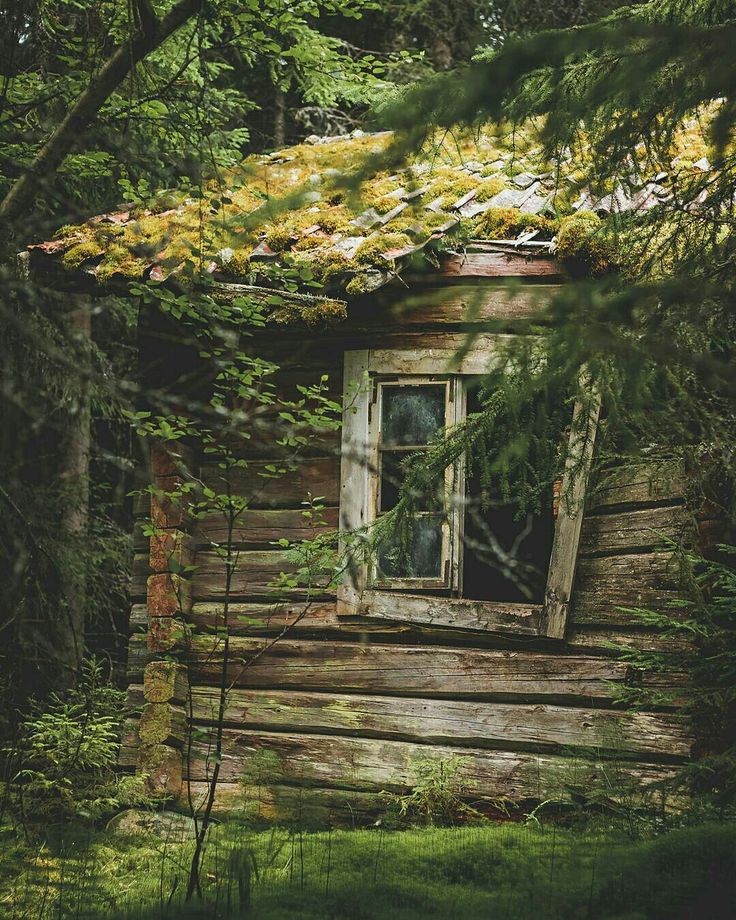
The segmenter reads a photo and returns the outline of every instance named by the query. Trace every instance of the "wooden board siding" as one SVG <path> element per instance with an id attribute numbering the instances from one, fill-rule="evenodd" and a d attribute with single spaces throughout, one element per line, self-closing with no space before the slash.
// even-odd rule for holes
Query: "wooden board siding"
<path id="1" fill-rule="evenodd" d="M 458 757 L 460 775 L 470 794 L 481 799 L 498 798 L 510 801 L 556 797 L 566 788 L 586 789 L 591 782 L 601 782 L 604 770 L 600 764 L 580 758 L 576 760 L 552 754 L 486 750 L 472 747 L 435 746 L 391 739 L 316 735 L 293 732 L 255 731 L 239 728 L 225 728 L 221 775 L 223 783 L 234 783 L 245 777 L 266 785 L 288 783 L 376 793 L 382 790 L 400 792 L 412 783 L 418 761 Z M 660 764 L 626 763 L 618 765 L 622 777 L 650 785 L 672 776 L 674 767 Z M 192 759 L 186 774 L 196 782 L 204 782 L 213 767 L 207 759 L 212 747 L 206 738 L 196 740 L 197 757 Z M 122 766 L 135 766 L 136 723 L 132 721 L 128 726 L 123 742 Z M 141 694 L 139 688 L 132 688 L 131 697 L 133 701 Z"/>
<path id="2" fill-rule="evenodd" d="M 294 541 L 312 535 L 301 512 L 308 491 L 323 497 L 327 526 L 337 527 L 340 482 L 337 440 L 326 439 L 290 473 L 267 479 L 267 436 L 248 446 L 252 461 L 232 479 L 235 491 L 251 500 L 233 535 L 240 552 L 230 605 L 232 658 L 219 809 L 240 806 L 246 795 L 263 817 L 372 822 L 386 807 L 383 789 L 401 793 L 413 784 L 419 762 L 459 757 L 469 798 L 480 801 L 544 799 L 618 778 L 650 786 L 665 778 L 690 755 L 689 727 L 676 704 L 687 692 L 683 675 L 670 671 L 643 675 L 616 658 L 617 646 L 665 652 L 681 650 L 682 644 L 641 625 L 624 607 L 661 607 L 678 594 L 679 574 L 676 559 L 656 549 L 664 538 L 695 540 L 695 526 L 685 507 L 687 479 L 676 462 L 596 473 L 583 523 L 575 588 L 564 641 L 509 636 L 362 616 L 337 618 L 335 597 L 326 592 L 304 607 L 302 587 L 278 602 L 270 585 L 293 566 L 287 553 L 273 543 L 284 537 Z M 222 523 L 211 517 L 194 528 L 197 551 L 190 620 L 194 630 L 189 657 L 195 722 L 205 730 L 210 723 L 220 671 L 224 567 L 208 543 L 226 538 Z M 471 289 L 458 283 L 444 302 L 394 315 L 381 334 L 380 347 L 427 348 L 462 342 Z M 316 343 L 314 365 L 299 351 L 300 370 L 289 371 L 290 385 L 314 380 L 313 368 L 326 359 L 332 379 L 340 378 L 339 351 L 378 335 L 385 312 L 364 306 L 343 339 Z M 143 668 L 151 656 L 144 633 L 148 554 L 140 538 L 134 573 L 130 655 L 131 703 L 140 705 Z M 523 321 L 537 310 L 536 291 L 523 291 L 514 309 L 498 287 L 484 291 L 480 316 Z M 672 702 L 650 711 L 628 712 L 617 701 L 619 692 L 634 685 L 674 693 Z M 194 792 L 202 790 L 208 762 L 198 756 L 190 764 Z M 134 766 L 136 729 L 132 723 L 123 748 L 122 765 Z M 203 481 L 217 486 L 217 466 L 209 461 L 201 469 Z M 206 756 L 206 740 L 197 736 L 198 755 Z M 291 349 L 288 330 L 281 351 Z"/>
<path id="3" fill-rule="evenodd" d="M 615 699 L 617 691 L 627 686 L 643 686 L 651 689 L 682 686 L 683 678 L 675 674 L 641 674 L 623 662 L 601 656 L 518 650 L 484 650 L 422 645 L 359 643 L 342 641 L 284 638 L 274 644 L 271 639 L 232 637 L 228 681 L 233 687 L 329 690 L 337 688 L 344 692 L 389 694 L 427 698 L 439 697 L 484 700 L 571 701 L 584 699 L 591 704 L 606 704 Z M 187 658 L 191 680 L 196 685 L 217 685 L 221 668 L 221 639 L 212 635 L 195 637 Z M 146 656 L 141 637 L 131 641 L 130 678 L 139 679 Z"/>

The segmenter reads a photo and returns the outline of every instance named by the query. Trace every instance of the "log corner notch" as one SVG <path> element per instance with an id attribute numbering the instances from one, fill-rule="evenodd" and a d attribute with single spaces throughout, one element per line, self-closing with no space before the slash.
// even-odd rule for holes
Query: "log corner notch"
<path id="1" fill-rule="evenodd" d="M 137 772 L 145 774 L 148 791 L 156 798 L 175 799 L 180 796 L 183 774 L 183 749 L 186 736 L 186 715 L 184 706 L 188 693 L 188 667 L 177 659 L 184 650 L 185 622 L 191 611 L 191 586 L 186 574 L 193 561 L 193 540 L 186 531 L 187 519 L 184 504 L 174 498 L 183 482 L 180 472 L 181 447 L 162 442 L 153 442 L 150 453 L 150 464 L 153 487 L 151 498 L 151 518 L 154 529 L 149 541 L 149 563 L 152 574 L 148 577 L 146 597 L 148 650 L 155 656 L 145 667 L 143 678 L 144 703 L 138 728 Z"/>

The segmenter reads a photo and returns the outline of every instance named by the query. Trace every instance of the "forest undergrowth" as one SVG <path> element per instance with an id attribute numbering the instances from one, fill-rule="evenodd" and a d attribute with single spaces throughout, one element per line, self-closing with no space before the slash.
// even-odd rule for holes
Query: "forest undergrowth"
<path id="1" fill-rule="evenodd" d="M 0 909 L 7 918 L 108 918 L 112 920 L 252 917 L 258 920 L 344 918 L 413 920 L 422 917 L 522 920 L 591 920 L 683 920 L 698 916 L 716 920 L 730 920 L 736 910 L 736 825 L 713 822 L 679 828 L 651 838 L 635 840 L 612 828 L 513 823 L 390 831 L 382 828 L 311 832 L 292 827 L 259 831 L 236 821 L 213 827 L 207 847 L 202 900 L 184 904 L 186 874 L 192 844 L 173 831 L 168 835 L 125 836 L 65 828 L 63 834 L 32 845 L 3 830 L 0 869 Z"/>

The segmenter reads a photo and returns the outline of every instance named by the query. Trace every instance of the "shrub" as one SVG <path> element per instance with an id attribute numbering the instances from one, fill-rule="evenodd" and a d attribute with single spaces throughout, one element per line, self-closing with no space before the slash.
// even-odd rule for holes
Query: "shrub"
<path id="1" fill-rule="evenodd" d="M 84 663 L 78 686 L 64 696 L 52 694 L 43 705 L 37 704 L 22 724 L 16 748 L 4 754 L 18 766 L 12 773 L 7 791 L 9 800 L 17 816 L 24 820 L 57 820 L 73 816 L 94 819 L 123 805 L 142 801 L 143 777 L 120 777 L 115 773 L 122 723 L 126 714 L 125 694 L 105 680 L 102 665 L 92 660 Z"/>

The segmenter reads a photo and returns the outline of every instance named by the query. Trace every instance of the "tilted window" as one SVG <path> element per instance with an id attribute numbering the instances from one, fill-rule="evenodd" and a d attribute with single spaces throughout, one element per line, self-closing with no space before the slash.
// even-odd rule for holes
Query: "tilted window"
<path id="1" fill-rule="evenodd" d="M 428 494 L 414 495 L 412 516 L 400 535 L 391 534 L 373 542 L 371 554 L 354 553 L 345 582 L 338 591 L 338 614 L 369 616 L 464 629 L 491 630 L 562 638 L 574 576 L 588 468 L 591 460 L 598 410 L 595 402 L 588 406 L 576 405 L 567 454 L 566 481 L 561 484 L 565 498 L 556 514 L 551 488 L 540 512 L 519 520 L 513 507 L 486 493 L 462 458 L 448 465 L 441 480 Z M 449 350 L 414 352 L 380 350 L 346 352 L 345 385 L 347 404 L 343 426 L 340 529 L 356 541 L 374 534 L 382 516 L 393 509 L 399 499 L 407 455 L 421 454 L 476 408 L 477 381 L 488 366 L 488 341 L 461 358 Z"/>

